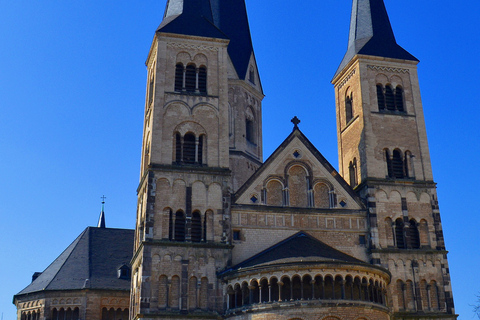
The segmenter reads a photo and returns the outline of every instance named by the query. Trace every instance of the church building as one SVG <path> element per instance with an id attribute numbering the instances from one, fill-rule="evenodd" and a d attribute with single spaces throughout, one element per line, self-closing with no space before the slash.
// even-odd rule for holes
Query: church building
<path id="1" fill-rule="evenodd" d="M 292 130 L 278 148 L 264 162 L 262 146 L 262 102 L 264 95 L 252 43 L 244 0 L 169 0 L 161 23 L 156 32 L 146 61 L 147 81 L 140 176 L 135 231 L 104 228 L 89 228 L 49 267 L 25 289 L 13 297 L 18 309 L 18 320 L 152 320 L 156 319 L 305 320 L 333 320 L 456 319 L 436 189 L 431 166 L 417 71 L 418 60 L 396 42 L 383 0 L 353 0 L 348 49 L 331 81 L 335 91 L 339 164 L 338 172 L 300 130 L 300 120 L 292 114 Z M 110 240 L 115 241 L 114 259 L 101 259 L 89 265 L 90 275 L 72 274 L 74 251 L 79 257 L 103 254 L 99 242 Z M 94 282 L 91 275 L 100 275 L 108 280 Z M 70 275 L 78 282 L 71 288 Z"/>

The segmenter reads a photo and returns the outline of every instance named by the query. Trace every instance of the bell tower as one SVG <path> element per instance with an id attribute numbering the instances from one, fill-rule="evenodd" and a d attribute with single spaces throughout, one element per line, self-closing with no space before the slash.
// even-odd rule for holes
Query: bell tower
<path id="1" fill-rule="evenodd" d="M 339 161 L 339 172 L 361 197 L 367 199 L 369 219 L 371 262 L 388 268 L 392 274 L 390 303 L 394 308 L 396 319 L 410 314 L 419 317 L 440 316 L 455 319 L 453 299 L 436 191 L 436 185 L 433 178 L 417 72 L 418 60 L 397 44 L 383 0 L 353 0 L 349 39 L 347 52 L 332 81 L 335 88 Z"/>
<path id="2" fill-rule="evenodd" d="M 221 1 L 217 0 L 168 0 L 162 23 L 156 31 L 146 62 L 147 81 L 140 181 L 137 191 L 138 197 L 131 293 L 131 319 L 176 319 L 193 314 L 200 319 L 214 318 L 223 312 L 225 295 L 215 272 L 225 268 L 231 260 L 230 227 L 230 194 L 250 176 L 262 161 L 261 126 L 261 101 L 263 96 L 251 42 L 244 0 Z"/>

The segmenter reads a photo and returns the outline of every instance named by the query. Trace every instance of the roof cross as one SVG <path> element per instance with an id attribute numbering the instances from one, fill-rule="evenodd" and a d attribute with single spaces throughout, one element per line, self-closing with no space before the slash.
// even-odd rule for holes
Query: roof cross
<path id="1" fill-rule="evenodd" d="M 299 120 L 297 116 L 295 116 L 295 117 L 291 119 L 291 121 L 294 125 L 294 130 L 297 129 L 298 129 L 298 125 L 301 121 Z"/>

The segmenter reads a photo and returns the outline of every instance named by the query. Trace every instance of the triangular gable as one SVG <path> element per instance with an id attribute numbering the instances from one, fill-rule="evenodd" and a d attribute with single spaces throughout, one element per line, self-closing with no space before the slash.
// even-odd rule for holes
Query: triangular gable
<path id="1" fill-rule="evenodd" d="M 292 258 L 295 262 L 302 261 L 308 262 L 315 261 L 354 263 L 364 263 L 364 262 L 329 246 L 321 241 L 302 231 L 300 231 L 292 236 L 276 244 L 248 259 L 223 272 L 226 273 L 240 269 L 267 265 L 271 264 L 286 263 L 292 262 Z"/>
<path id="2" fill-rule="evenodd" d="M 237 192 L 235 196 L 235 203 L 247 205 L 267 205 L 266 200 L 263 193 L 267 183 L 273 179 L 283 183 L 286 188 L 288 185 L 287 171 L 289 167 L 296 165 L 302 166 L 308 169 L 313 190 L 317 184 L 323 183 L 329 186 L 330 190 L 336 195 L 336 206 L 330 206 L 330 208 L 349 209 L 357 210 L 365 208 L 363 203 L 353 190 L 333 167 L 296 126 L 293 131 L 257 171 Z M 317 207 L 314 205 L 307 205 L 301 207 Z M 329 209 L 324 207 L 321 209 Z"/>

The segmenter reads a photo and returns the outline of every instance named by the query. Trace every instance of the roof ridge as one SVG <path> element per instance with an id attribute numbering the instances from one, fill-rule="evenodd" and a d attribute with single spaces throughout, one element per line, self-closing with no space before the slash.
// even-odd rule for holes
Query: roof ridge
<path id="1" fill-rule="evenodd" d="M 44 289 L 48 289 L 52 282 L 58 274 L 70 257 L 73 253 L 79 241 L 84 235 L 91 227 L 87 227 L 63 252 L 59 255 L 59 257 L 69 248 L 75 243 L 76 243 L 75 246 L 72 247 L 72 249 L 68 255 L 64 260 L 63 262 L 57 270 L 53 277 L 51 279 L 48 284 Z M 55 262 L 58 258 L 53 261 Z"/>

